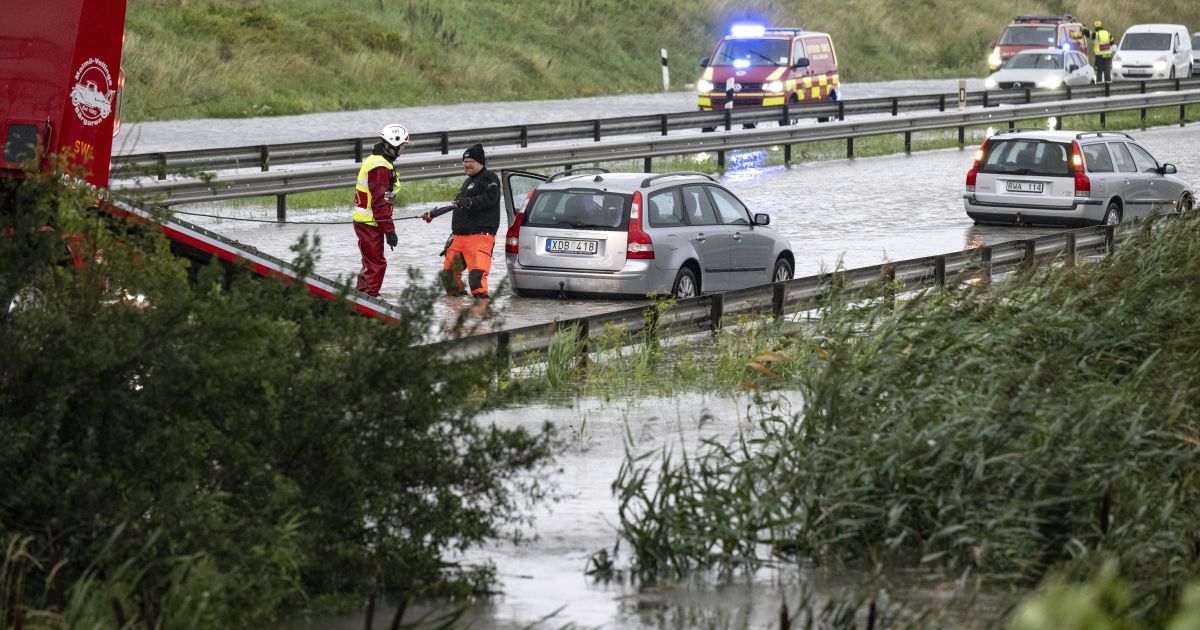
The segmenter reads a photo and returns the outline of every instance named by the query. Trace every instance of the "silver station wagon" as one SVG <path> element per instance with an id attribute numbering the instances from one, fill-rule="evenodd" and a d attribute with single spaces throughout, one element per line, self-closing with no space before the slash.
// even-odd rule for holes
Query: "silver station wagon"
<path id="1" fill-rule="evenodd" d="M 612 173 L 599 169 L 581 169 L 549 176 L 518 171 L 502 171 L 510 226 L 505 237 L 506 265 L 515 292 L 521 296 L 601 296 L 644 297 L 648 294 L 671 294 L 683 298 L 791 279 L 796 264 L 788 241 L 770 228 L 768 214 L 752 214 L 736 196 L 709 176 L 698 173 Z"/>
<path id="2" fill-rule="evenodd" d="M 1173 175 L 1177 168 L 1172 164 L 1159 162 L 1130 136 L 1120 132 L 1078 132 L 1017 129 L 999 132 L 984 141 L 966 178 L 964 205 L 967 214 L 977 223 L 1076 226 L 1111 224 L 1144 217 L 1154 212 L 1184 212 L 1193 208 L 1194 196 L 1187 183 Z"/>

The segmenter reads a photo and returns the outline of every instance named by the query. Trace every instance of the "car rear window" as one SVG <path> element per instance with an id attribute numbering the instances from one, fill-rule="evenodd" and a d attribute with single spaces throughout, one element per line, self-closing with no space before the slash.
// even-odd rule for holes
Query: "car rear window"
<path id="1" fill-rule="evenodd" d="M 1109 172 L 1114 172 L 1114 165 L 1111 156 L 1103 143 L 1095 143 L 1097 144 L 1085 145 L 1082 149 L 1087 171 L 1092 173 Z"/>
<path id="2" fill-rule="evenodd" d="M 526 212 L 525 224 L 533 226 L 578 229 L 613 230 L 622 230 L 627 228 L 629 196 L 615 193 L 589 189 L 568 189 L 566 190 L 540 190 L 535 193 Z"/>
<path id="3" fill-rule="evenodd" d="M 1057 27 L 1053 25 L 1040 25 L 1038 26 L 1010 26 L 1005 29 L 998 43 L 1002 46 L 1053 46 L 1056 42 Z"/>
<path id="4" fill-rule="evenodd" d="M 1072 174 L 1069 167 L 1070 146 L 1062 143 L 1029 139 L 1012 139 L 989 142 L 987 154 L 980 168 L 980 172 L 1010 174 L 1056 176 L 1064 176 Z"/>
<path id="5" fill-rule="evenodd" d="M 1119 48 L 1123 51 L 1164 51 L 1171 49 L 1172 35 L 1168 33 L 1145 33 L 1127 33 L 1121 41 Z"/>

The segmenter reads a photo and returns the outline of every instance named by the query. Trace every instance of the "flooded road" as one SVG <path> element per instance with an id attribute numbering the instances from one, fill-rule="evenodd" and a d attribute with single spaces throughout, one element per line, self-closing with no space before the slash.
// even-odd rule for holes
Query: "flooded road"
<path id="1" fill-rule="evenodd" d="M 797 278 L 833 268 L 839 263 L 850 268 L 931 255 L 1051 233 L 1054 229 L 974 226 L 962 209 L 963 180 L 973 158 L 974 144 L 964 150 L 952 149 L 879 157 L 804 163 L 727 171 L 722 180 L 755 211 L 771 214 L 771 226 L 790 240 L 796 259 Z M 274 255 L 290 260 L 289 247 L 306 232 L 320 236 L 323 253 L 316 271 L 331 278 L 352 278 L 361 263 L 350 225 L 277 225 L 183 217 Z M 417 282 L 432 283 L 442 263 L 438 254 L 449 232 L 449 217 L 443 217 L 430 224 L 411 219 L 398 222 L 399 247 L 386 253 L 389 266 L 381 296 L 395 301 L 410 280 L 405 270 L 413 266 L 422 272 Z M 502 326 L 511 327 L 592 314 L 638 302 L 624 301 L 531 299 L 496 291 L 493 308 L 502 314 Z M 1177 164 L 1180 177 L 1200 190 L 1200 155 L 1194 149 L 1200 142 L 1200 124 L 1184 128 L 1167 127 L 1132 133 L 1161 160 Z M 290 221 L 347 221 L 349 212 L 344 208 L 289 213 Z M 506 279 L 501 228 L 488 284 L 498 286 Z M 469 299 L 443 298 L 436 307 L 447 319 L 470 304 Z M 239 207 L 235 215 L 274 218 L 274 207 L 252 212 Z M 180 209 L 204 212 L 229 212 L 218 204 L 203 204 Z M 397 210 L 397 216 L 415 217 L 431 204 Z"/>

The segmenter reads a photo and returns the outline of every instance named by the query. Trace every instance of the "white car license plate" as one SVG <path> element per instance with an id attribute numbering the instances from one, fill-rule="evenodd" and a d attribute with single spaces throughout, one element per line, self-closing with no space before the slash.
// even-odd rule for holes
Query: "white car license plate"
<path id="1" fill-rule="evenodd" d="M 546 239 L 546 251 L 553 253 L 567 253 L 593 255 L 598 252 L 598 241 L 594 240 L 554 239 Z"/>
<path id="2" fill-rule="evenodd" d="M 1044 192 L 1044 183 L 1038 182 L 1031 182 L 1009 181 L 1006 184 L 1006 191 L 1010 192 L 1031 193 L 1040 194 Z"/>

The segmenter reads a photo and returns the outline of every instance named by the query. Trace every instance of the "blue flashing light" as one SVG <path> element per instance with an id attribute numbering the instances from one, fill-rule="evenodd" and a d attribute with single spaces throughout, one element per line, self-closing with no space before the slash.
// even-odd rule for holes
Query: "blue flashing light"
<path id="1" fill-rule="evenodd" d="M 765 34 L 766 29 L 762 24 L 740 23 L 731 26 L 730 33 L 732 37 L 744 37 L 748 38 L 761 37 Z"/>
<path id="2" fill-rule="evenodd" d="M 1060 46 L 1063 51 L 1067 51 L 1071 49 L 1071 44 L 1069 43 L 1064 43 Z"/>
<path id="3" fill-rule="evenodd" d="M 735 59 L 732 65 L 736 68 L 742 69 L 746 68 L 750 66 L 750 61 L 747 59 Z"/>

